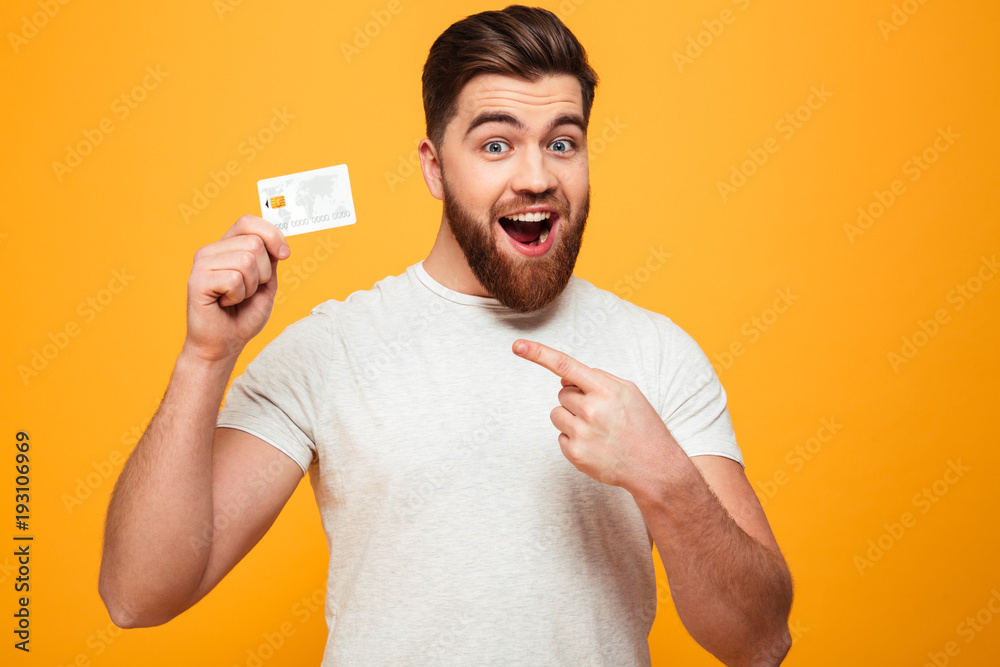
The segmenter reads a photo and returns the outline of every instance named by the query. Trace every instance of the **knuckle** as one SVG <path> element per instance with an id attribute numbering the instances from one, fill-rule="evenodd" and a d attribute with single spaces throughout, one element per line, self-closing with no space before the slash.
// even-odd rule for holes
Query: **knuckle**
<path id="1" fill-rule="evenodd" d="M 567 441 L 564 447 L 564 449 L 567 455 L 571 460 L 578 461 L 582 458 L 583 452 L 579 444 L 572 438 L 567 437 Z"/>
<path id="2" fill-rule="evenodd" d="M 236 271 L 226 271 L 222 277 L 222 286 L 226 288 L 229 291 L 233 291 L 241 288 L 245 285 L 241 274 Z"/>
<path id="3" fill-rule="evenodd" d="M 255 234 L 250 234 L 252 235 L 248 235 L 248 240 L 249 250 L 254 253 L 259 253 L 265 250 L 265 245 L 264 240 L 260 236 Z"/>
<path id="4" fill-rule="evenodd" d="M 245 251 L 237 257 L 237 266 L 244 271 L 248 271 L 252 269 L 256 266 L 256 258 L 253 252 L 249 251 Z"/>

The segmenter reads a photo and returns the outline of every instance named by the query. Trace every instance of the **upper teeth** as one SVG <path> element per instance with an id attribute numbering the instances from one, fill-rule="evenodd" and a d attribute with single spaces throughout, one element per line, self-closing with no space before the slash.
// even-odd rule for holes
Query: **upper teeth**
<path id="1" fill-rule="evenodd" d="M 524 222 L 538 222 L 542 220 L 546 220 L 550 218 L 551 213 L 547 211 L 543 212 L 527 213 L 521 213 L 514 215 L 503 216 L 509 219 Z"/>

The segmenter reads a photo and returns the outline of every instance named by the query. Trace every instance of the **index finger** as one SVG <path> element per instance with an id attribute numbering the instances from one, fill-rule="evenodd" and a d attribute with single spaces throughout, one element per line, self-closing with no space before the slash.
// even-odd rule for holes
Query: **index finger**
<path id="1" fill-rule="evenodd" d="M 564 353 L 537 342 L 519 339 L 511 346 L 514 353 L 547 369 L 569 383 L 575 385 L 586 393 L 595 389 L 600 385 L 600 376 L 595 370 Z"/>
<path id="2" fill-rule="evenodd" d="M 240 235 L 251 234 L 259 236 L 262 240 L 269 254 L 276 259 L 286 259 L 290 254 L 290 249 L 286 242 L 285 235 L 274 225 L 262 218 L 248 214 L 240 217 L 234 225 L 228 229 L 222 239 Z"/>

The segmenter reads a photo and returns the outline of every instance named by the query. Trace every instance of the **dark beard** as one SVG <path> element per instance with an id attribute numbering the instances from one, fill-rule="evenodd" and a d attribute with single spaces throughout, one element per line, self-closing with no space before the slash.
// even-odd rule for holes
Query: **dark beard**
<path id="1" fill-rule="evenodd" d="M 568 201 L 548 195 L 522 196 L 493 205 L 485 224 L 460 204 L 448 185 L 447 180 L 442 179 L 444 192 L 443 204 L 445 217 L 452 232 L 463 251 L 469 266 L 483 288 L 503 305 L 517 312 L 531 312 L 547 306 L 563 291 L 572 275 L 589 212 L 590 196 L 589 187 L 585 204 L 574 219 L 570 219 Z M 519 261 L 508 257 L 497 248 L 497 234 L 505 234 L 496 221 L 498 215 L 535 205 L 549 205 L 559 212 L 559 229 L 553 247 L 542 257 L 524 257 Z"/>

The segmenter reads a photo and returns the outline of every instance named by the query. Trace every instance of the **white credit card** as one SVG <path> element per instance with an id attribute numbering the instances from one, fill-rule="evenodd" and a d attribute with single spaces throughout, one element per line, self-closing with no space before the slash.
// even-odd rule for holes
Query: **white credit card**
<path id="1" fill-rule="evenodd" d="M 262 218 L 272 223 L 288 236 L 352 224 L 357 221 L 346 164 L 260 180 L 258 186 Z"/>

